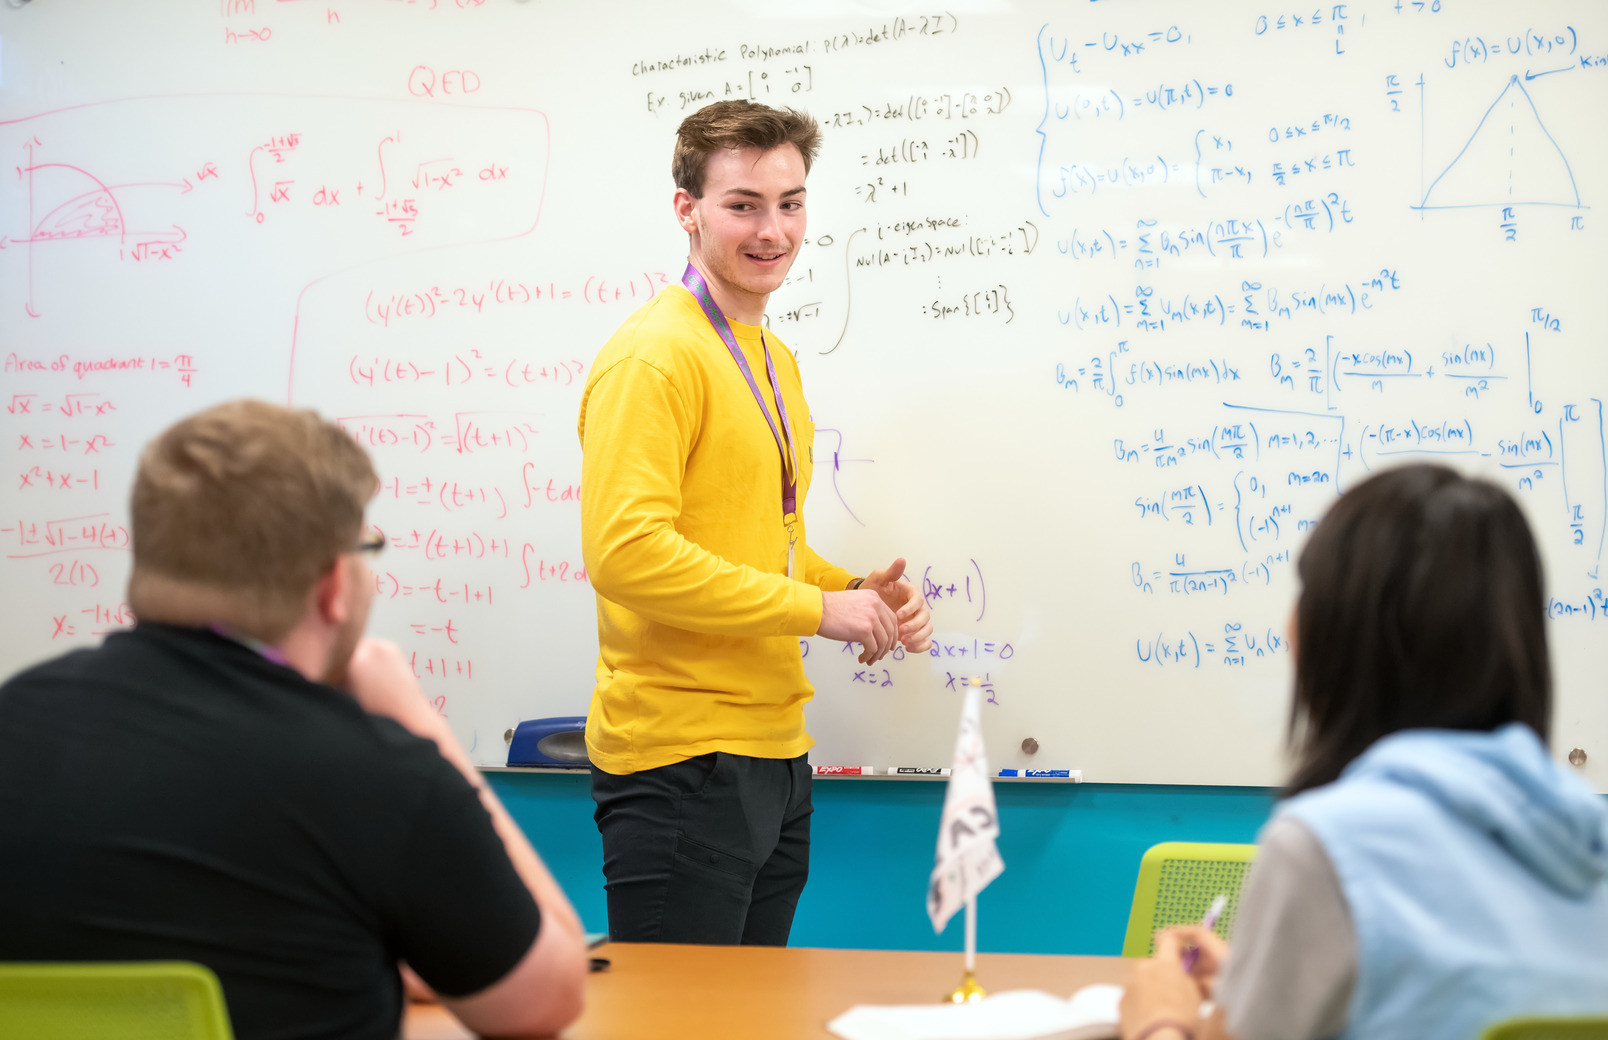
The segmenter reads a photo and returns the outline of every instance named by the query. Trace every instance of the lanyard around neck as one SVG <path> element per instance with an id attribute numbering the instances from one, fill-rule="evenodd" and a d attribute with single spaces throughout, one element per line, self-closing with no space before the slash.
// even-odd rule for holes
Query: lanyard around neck
<path id="1" fill-rule="evenodd" d="M 286 667 L 293 667 L 282 650 L 274 646 L 221 625 L 212 624 L 208 626 L 210 631 L 219 636 L 237 643 L 251 650 L 272 663 Z"/>
<path id="2" fill-rule="evenodd" d="M 682 283 L 697 300 L 714 330 L 724 343 L 746 382 L 775 439 L 782 461 L 783 474 L 782 507 L 784 518 L 796 515 L 797 462 L 790 422 L 776 372 L 762 330 L 761 339 L 767 373 L 780 419 L 780 429 L 773 419 L 749 365 L 725 316 L 713 298 L 704 279 L 695 266 L 689 263 L 683 276 Z"/>

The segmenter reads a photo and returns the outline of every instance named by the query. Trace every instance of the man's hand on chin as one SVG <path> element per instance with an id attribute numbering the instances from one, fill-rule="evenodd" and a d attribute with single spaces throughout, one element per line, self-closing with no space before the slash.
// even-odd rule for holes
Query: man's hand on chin
<path id="1" fill-rule="evenodd" d="M 358 641 L 346 670 L 345 688 L 363 708 L 371 713 L 392 718 L 414 732 L 422 732 L 418 724 L 435 716 L 405 656 L 397 645 L 387 640 L 366 636 Z"/>

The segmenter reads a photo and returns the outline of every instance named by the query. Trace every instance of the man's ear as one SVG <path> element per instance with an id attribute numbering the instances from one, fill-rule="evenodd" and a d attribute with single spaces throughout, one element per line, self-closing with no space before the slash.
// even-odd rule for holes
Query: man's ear
<path id="1" fill-rule="evenodd" d="M 672 205 L 678 221 L 685 231 L 690 234 L 696 233 L 698 229 L 696 216 L 693 211 L 696 201 L 685 188 L 677 188 L 673 196 Z"/>
<path id="2" fill-rule="evenodd" d="M 325 622 L 338 625 L 347 622 L 350 613 L 349 586 L 353 579 L 345 556 L 338 558 L 327 572 L 320 578 L 313 591 L 318 618 Z"/>

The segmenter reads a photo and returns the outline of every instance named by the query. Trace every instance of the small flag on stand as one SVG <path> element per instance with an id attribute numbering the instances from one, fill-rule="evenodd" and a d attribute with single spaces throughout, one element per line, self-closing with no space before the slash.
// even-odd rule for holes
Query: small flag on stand
<path id="1" fill-rule="evenodd" d="M 965 975 L 962 986 L 947 998 L 957 1004 L 981 999 L 985 992 L 975 982 L 975 898 L 980 891 L 1003 872 L 1004 865 L 994 842 L 1000 832 L 981 730 L 979 685 L 975 677 L 967 687 L 950 778 L 948 783 L 927 902 L 935 932 L 942 932 L 953 915 L 964 906 L 967 910 Z"/>

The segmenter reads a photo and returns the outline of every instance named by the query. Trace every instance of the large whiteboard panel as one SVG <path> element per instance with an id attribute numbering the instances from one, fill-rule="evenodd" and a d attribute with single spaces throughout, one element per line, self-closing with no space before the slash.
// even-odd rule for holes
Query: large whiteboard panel
<path id="1" fill-rule="evenodd" d="M 770 327 L 798 353 L 818 430 L 811 539 L 826 556 L 862 572 L 904 554 L 933 606 L 936 651 L 864 669 L 844 646 L 806 640 L 819 764 L 939 765 L 951 749 L 959 680 L 985 678 L 992 762 L 1081 769 L 1090 781 L 1277 783 L 1290 671 L 1285 629 L 1303 534 L 1342 490 L 1383 465 L 1430 457 L 1486 474 L 1518 494 L 1546 547 L 1559 691 L 1555 749 L 1586 748 L 1590 779 L 1608 788 L 1602 559 L 1608 519 L 1603 205 L 1608 205 L 1608 11 L 1593 3 L 983 3 L 693 4 L 340 0 L 151 5 L 35 2 L 0 14 L 0 354 L 4 355 L 1 663 L 8 672 L 126 623 L 127 489 L 140 444 L 177 416 L 247 393 L 321 409 L 369 447 L 385 482 L 373 515 L 394 540 L 382 561 L 374 628 L 406 646 L 430 694 L 481 763 L 502 762 L 505 731 L 523 718 L 585 711 L 595 651 L 593 599 L 578 552 L 577 399 L 595 353 L 625 316 L 679 274 L 686 246 L 669 213 L 668 155 L 677 122 L 704 102 L 733 95 L 806 108 L 825 125 L 825 149 L 810 179 L 810 239 L 770 310 Z"/>

